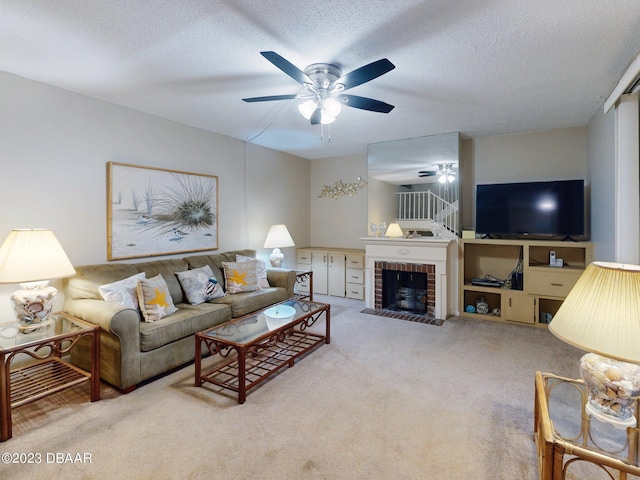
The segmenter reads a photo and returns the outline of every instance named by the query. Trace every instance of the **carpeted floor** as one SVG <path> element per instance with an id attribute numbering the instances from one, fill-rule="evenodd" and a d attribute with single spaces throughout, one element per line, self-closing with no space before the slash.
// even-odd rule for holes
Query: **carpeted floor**
<path id="1" fill-rule="evenodd" d="M 215 392 L 212 387 L 193 387 L 193 364 L 123 396 L 104 385 L 100 402 L 87 403 L 88 387 L 78 387 L 14 410 L 14 438 L 0 445 L 3 453 L 40 454 L 41 464 L 0 464 L 1 478 L 64 479 L 196 479 L 208 477 L 267 480 L 334 479 L 502 479 L 533 480 L 538 478 L 533 430 L 534 373 L 539 369 L 575 378 L 580 351 L 557 340 L 547 330 L 487 321 L 450 318 L 438 327 L 361 313 L 363 302 L 327 297 L 316 298 L 331 303 L 332 340 L 250 393 L 245 404 L 240 406 L 232 396 Z M 89 453 L 92 463 L 47 463 L 48 459 L 75 458 Z"/>

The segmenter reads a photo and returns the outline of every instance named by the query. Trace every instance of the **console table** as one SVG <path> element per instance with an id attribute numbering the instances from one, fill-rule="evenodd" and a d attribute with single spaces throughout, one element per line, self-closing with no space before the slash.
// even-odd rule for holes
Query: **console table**
<path id="1" fill-rule="evenodd" d="M 539 480 L 564 480 L 569 472 L 576 472 L 572 478 L 593 478 L 594 472 L 599 472 L 597 478 L 627 480 L 627 474 L 640 475 L 638 442 L 640 429 L 636 427 L 618 431 L 610 425 L 591 418 L 583 409 L 587 399 L 587 390 L 582 380 L 570 379 L 547 373 L 537 372 L 535 380 L 534 435 L 537 448 Z M 589 472 L 579 476 L 575 476 L 585 468 Z M 635 414 L 637 419 L 639 403 L 635 403 Z"/>

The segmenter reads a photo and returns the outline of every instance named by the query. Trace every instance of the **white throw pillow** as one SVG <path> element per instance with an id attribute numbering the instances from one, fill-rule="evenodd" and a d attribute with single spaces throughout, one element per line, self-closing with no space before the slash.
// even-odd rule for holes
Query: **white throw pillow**
<path id="1" fill-rule="evenodd" d="M 138 309 L 139 305 L 137 293 L 137 285 L 139 281 L 146 278 L 146 274 L 142 272 L 125 279 L 108 284 L 103 285 L 98 287 L 99 292 L 105 301 L 112 303 L 119 304 L 134 309 Z"/>

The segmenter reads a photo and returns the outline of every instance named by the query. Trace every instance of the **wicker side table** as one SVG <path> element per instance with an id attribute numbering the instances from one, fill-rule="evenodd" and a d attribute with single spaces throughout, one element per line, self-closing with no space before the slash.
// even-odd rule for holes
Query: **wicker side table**
<path id="1" fill-rule="evenodd" d="M 6 441 L 12 437 L 12 425 L 11 410 L 20 406 L 86 381 L 90 381 L 91 401 L 98 401 L 100 397 L 100 382 L 99 371 L 100 345 L 99 341 L 100 327 L 62 313 L 56 313 L 51 315 L 52 321 L 50 325 L 32 333 L 25 334 L 18 332 L 17 323 L 8 323 L 0 325 L 0 441 Z M 63 359 L 80 340 L 88 339 L 91 345 L 92 359 L 91 372 L 87 372 L 69 363 Z M 30 360 L 23 365 L 12 368 L 12 363 L 17 357 Z"/>
<path id="2" fill-rule="evenodd" d="M 626 480 L 629 473 L 640 477 L 640 466 L 638 462 L 638 440 L 640 431 L 637 427 L 620 430 L 591 418 L 583 409 L 587 399 L 587 390 L 582 380 L 570 379 L 547 373 L 537 372 L 535 379 L 534 434 L 537 449 L 539 480 L 564 480 L 568 473 L 587 468 L 592 472 L 597 469 L 603 476 L 597 478 Z M 635 407 L 636 419 L 638 415 L 638 401 Z"/>

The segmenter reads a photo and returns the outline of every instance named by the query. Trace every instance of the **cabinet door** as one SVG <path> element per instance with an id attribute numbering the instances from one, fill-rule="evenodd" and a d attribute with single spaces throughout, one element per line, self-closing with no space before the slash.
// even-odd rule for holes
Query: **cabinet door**
<path id="1" fill-rule="evenodd" d="M 514 294 L 506 293 L 502 295 L 502 315 L 505 320 L 513 321 L 521 323 L 531 324 L 535 324 L 535 297 L 522 294 Z"/>
<path id="2" fill-rule="evenodd" d="M 328 263 L 327 265 L 328 256 L 326 252 L 318 251 L 312 251 L 312 259 L 311 270 L 313 271 L 314 279 L 314 293 L 327 295 L 328 291 L 327 287 L 328 283 Z"/>
<path id="3" fill-rule="evenodd" d="M 338 253 L 334 252 L 328 254 L 329 260 L 328 267 L 328 283 L 329 295 L 341 297 L 346 297 L 346 257 L 344 253 Z"/>

